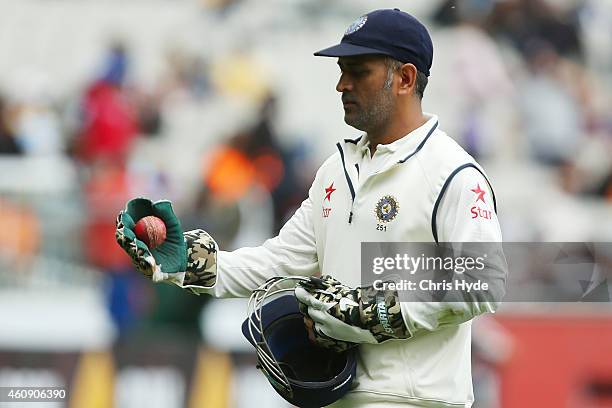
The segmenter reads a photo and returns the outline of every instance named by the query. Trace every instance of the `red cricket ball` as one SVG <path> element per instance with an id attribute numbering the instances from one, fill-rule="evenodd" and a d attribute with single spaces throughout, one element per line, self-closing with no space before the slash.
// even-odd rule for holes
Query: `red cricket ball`
<path id="1" fill-rule="evenodd" d="M 137 238 L 141 240 L 151 249 L 156 247 L 163 243 L 166 238 L 166 228 L 164 222 L 159 218 L 153 215 L 144 217 L 138 221 L 135 225 L 134 231 Z"/>

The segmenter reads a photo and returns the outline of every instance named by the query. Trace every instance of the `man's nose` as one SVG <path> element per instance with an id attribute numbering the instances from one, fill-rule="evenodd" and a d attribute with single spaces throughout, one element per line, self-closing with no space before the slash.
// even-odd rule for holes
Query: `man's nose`
<path id="1" fill-rule="evenodd" d="M 336 86 L 336 90 L 341 93 L 346 91 L 350 91 L 352 90 L 352 86 L 351 82 L 347 79 L 345 74 L 342 74 Z"/>

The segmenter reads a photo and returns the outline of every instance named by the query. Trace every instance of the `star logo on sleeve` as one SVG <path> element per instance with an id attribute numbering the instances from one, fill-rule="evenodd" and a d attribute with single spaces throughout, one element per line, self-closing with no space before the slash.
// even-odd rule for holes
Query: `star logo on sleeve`
<path id="1" fill-rule="evenodd" d="M 471 219 L 482 219 L 491 220 L 493 216 L 493 212 L 487 208 L 482 208 L 478 205 L 478 201 L 482 201 L 483 204 L 487 204 L 484 197 L 486 193 L 484 189 L 483 191 L 478 183 L 476 188 L 469 190 L 476 194 L 476 199 L 474 205 L 470 209 Z"/>
<path id="2" fill-rule="evenodd" d="M 332 182 L 329 187 L 325 188 L 325 196 L 324 200 L 331 201 L 331 196 L 334 191 L 337 189 L 333 188 L 333 182 Z"/>
<path id="3" fill-rule="evenodd" d="M 481 201 L 484 203 L 486 203 L 484 197 L 484 196 L 486 192 L 483 190 L 481 188 L 479 184 L 476 185 L 478 186 L 474 189 L 469 190 L 473 192 L 476 194 L 477 194 L 476 202 Z"/>

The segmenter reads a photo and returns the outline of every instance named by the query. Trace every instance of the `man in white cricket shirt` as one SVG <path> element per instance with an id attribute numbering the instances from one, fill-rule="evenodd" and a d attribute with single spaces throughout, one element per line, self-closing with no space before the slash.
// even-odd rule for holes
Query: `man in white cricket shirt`
<path id="1" fill-rule="evenodd" d="M 339 142 L 335 153 L 319 168 L 307 198 L 277 236 L 256 247 L 227 252 L 219 251 L 213 239 L 200 229 L 183 233 L 169 202 L 152 203 L 142 199 L 132 200 L 118 218 L 116 239 L 132 258 L 137 268 L 155 281 L 169 280 L 196 293 L 206 293 L 216 297 L 248 297 L 252 291 L 272 276 L 300 275 L 305 276 L 322 275 L 317 288 L 307 284 L 298 285 L 295 291 L 313 340 L 326 347 L 341 347 L 347 343 L 359 343 L 358 366 L 355 388 L 332 406 L 337 407 L 470 407 L 473 402 L 471 375 L 471 319 L 482 313 L 495 311 L 501 299 L 474 299 L 464 302 L 400 302 L 397 291 L 360 286 L 360 247 L 362 242 L 501 242 L 501 237 L 492 189 L 483 170 L 457 143 L 443 132 L 438 117 L 422 112 L 421 104 L 433 58 L 433 46 L 426 28 L 412 16 L 397 9 L 384 9 L 362 16 L 349 26 L 339 44 L 315 53 L 319 56 L 336 57 L 341 74 L 336 89 L 341 95 L 346 123 L 362 132 L 353 139 Z M 166 222 L 168 239 L 159 249 L 150 250 L 133 235 L 134 218 L 154 213 Z M 502 279 L 491 279 L 492 285 L 504 285 Z"/>

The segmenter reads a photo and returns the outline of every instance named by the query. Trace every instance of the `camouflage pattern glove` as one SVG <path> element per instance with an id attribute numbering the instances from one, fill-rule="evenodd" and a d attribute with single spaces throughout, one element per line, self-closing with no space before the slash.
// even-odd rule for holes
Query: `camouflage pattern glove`
<path id="1" fill-rule="evenodd" d="M 187 251 L 179 219 L 174 213 L 171 202 L 166 200 L 158 201 L 154 203 L 150 199 L 136 198 L 128 202 L 125 210 L 119 213 L 116 222 L 116 239 L 118 243 L 128 254 L 137 270 L 154 281 L 173 280 L 182 280 L 182 277 L 170 275 L 185 271 L 187 264 Z M 144 242 L 137 238 L 134 231 L 135 223 L 142 218 L 149 215 L 153 215 L 161 219 L 166 227 L 166 238 L 164 242 L 154 249 L 150 249 Z"/>
<path id="2" fill-rule="evenodd" d="M 396 291 L 389 291 L 377 290 L 372 287 L 359 288 L 351 289 L 330 276 L 324 276 L 320 278 L 311 277 L 309 281 L 298 283 L 295 292 L 311 338 L 316 344 L 339 351 L 364 343 L 376 344 L 391 339 L 405 339 L 411 337 L 402 317 L 399 298 Z"/>
<path id="3" fill-rule="evenodd" d="M 197 229 L 183 233 L 187 250 L 187 266 L 185 275 L 181 287 L 191 289 L 194 293 L 199 294 L 198 289 L 208 289 L 213 287 L 216 282 L 217 276 L 217 259 L 218 245 L 210 235 L 205 231 L 201 229 Z"/>
<path id="4" fill-rule="evenodd" d="M 155 282 L 170 282 L 184 288 L 188 288 L 197 293 L 196 288 L 210 288 L 216 283 L 216 264 L 217 244 L 208 233 L 200 229 L 183 233 L 179 218 L 175 215 L 170 201 L 158 201 L 154 203 L 144 198 L 136 198 L 128 202 L 125 210 L 118 215 L 116 223 L 116 239 L 119 245 L 128 253 L 136 269 Z M 151 249 L 142 241 L 136 238 L 134 230 L 135 223 L 140 219 L 149 215 L 154 215 L 163 220 L 166 227 L 166 240 L 158 247 Z"/>

